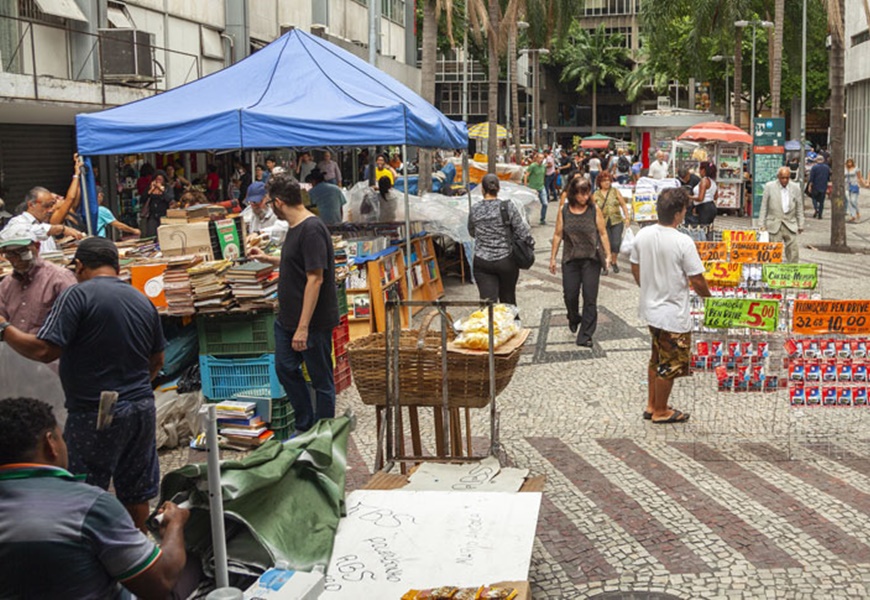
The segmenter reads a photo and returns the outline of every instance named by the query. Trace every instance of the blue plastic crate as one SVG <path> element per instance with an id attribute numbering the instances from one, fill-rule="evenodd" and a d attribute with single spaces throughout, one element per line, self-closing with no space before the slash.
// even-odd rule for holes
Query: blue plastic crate
<path id="1" fill-rule="evenodd" d="M 207 355 L 199 356 L 203 395 L 209 400 L 222 400 L 231 399 L 234 395 L 244 392 L 249 394 L 256 392 L 264 398 L 281 398 L 287 396 L 276 375 L 274 354 L 265 354 L 258 358 L 217 358 Z"/>

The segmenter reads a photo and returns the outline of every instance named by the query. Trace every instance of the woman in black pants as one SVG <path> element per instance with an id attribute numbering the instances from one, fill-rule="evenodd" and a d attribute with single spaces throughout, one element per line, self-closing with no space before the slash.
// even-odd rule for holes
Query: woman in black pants
<path id="1" fill-rule="evenodd" d="M 500 184 L 498 178 L 493 174 L 486 174 L 481 183 L 484 199 L 472 205 L 468 221 L 468 229 L 475 242 L 474 251 L 473 270 L 481 299 L 516 305 L 516 286 L 519 273 L 519 269 L 512 257 L 511 240 L 511 229 L 515 238 L 533 241 L 530 228 L 512 201 L 498 199 Z M 502 217 L 502 207 L 506 208 L 509 224 L 505 224 Z"/>
<path id="2" fill-rule="evenodd" d="M 583 178 L 575 177 L 569 185 L 566 203 L 558 214 L 550 258 L 550 273 L 556 274 L 556 258 L 563 238 L 566 245 L 562 255 L 563 295 L 568 314 L 569 326 L 572 333 L 577 332 L 576 344 L 590 349 L 593 345 L 592 338 L 597 326 L 597 298 L 601 272 L 606 266 L 599 257 L 610 257 L 610 248 L 603 214 L 591 198 L 591 184 Z M 579 310 L 579 299 L 582 288 L 582 316 Z"/>

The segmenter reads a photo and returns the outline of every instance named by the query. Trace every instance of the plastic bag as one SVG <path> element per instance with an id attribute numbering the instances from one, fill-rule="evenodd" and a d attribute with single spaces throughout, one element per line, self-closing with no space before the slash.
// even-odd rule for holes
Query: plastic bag
<path id="1" fill-rule="evenodd" d="M 635 240 L 635 236 L 631 228 L 627 227 L 624 232 L 624 233 L 620 247 L 620 254 L 626 256 L 630 256 L 632 250 L 634 245 Z"/>
<path id="2" fill-rule="evenodd" d="M 38 399 L 48 403 L 53 409 L 53 413 L 62 430 L 65 424 L 67 413 L 65 406 L 65 397 L 57 371 L 58 363 L 45 364 L 29 360 L 18 354 L 6 344 L 0 344 L 0 382 L 3 382 L 0 397 L 4 398 L 21 397 Z"/>
<path id="3" fill-rule="evenodd" d="M 473 312 L 468 318 L 457 322 L 454 327 L 461 332 L 454 341 L 457 346 L 474 350 L 488 350 L 489 341 L 488 312 L 485 308 Z M 493 332 L 495 349 L 509 340 L 522 329 L 516 318 L 516 308 L 503 304 L 496 304 L 493 308 Z"/>

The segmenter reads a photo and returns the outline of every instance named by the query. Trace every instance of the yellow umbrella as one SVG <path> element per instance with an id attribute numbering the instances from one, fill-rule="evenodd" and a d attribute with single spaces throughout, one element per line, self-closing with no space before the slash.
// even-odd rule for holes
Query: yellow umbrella
<path id="1" fill-rule="evenodd" d="M 483 122 L 468 127 L 468 137 L 478 139 L 488 139 L 489 135 L 489 122 Z M 497 139 L 501 140 L 508 138 L 508 132 L 506 128 L 497 124 L 496 127 L 497 135 Z"/>

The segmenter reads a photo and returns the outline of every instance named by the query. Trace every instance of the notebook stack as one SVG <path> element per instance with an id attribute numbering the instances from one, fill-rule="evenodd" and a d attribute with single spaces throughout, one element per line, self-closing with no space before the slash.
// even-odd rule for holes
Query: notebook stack
<path id="1" fill-rule="evenodd" d="M 278 275 L 274 268 L 271 264 L 255 261 L 235 265 L 226 271 L 226 280 L 232 289 L 232 293 L 239 306 L 239 310 L 246 311 L 261 309 L 274 309 L 277 296 Z"/>
<path id="2" fill-rule="evenodd" d="M 199 255 L 184 255 L 167 258 L 167 269 L 163 276 L 165 296 L 167 304 L 167 314 L 177 316 L 191 315 L 195 313 L 194 300 L 191 289 L 190 277 L 188 270 L 202 262 L 203 258 Z"/>
<path id="3" fill-rule="evenodd" d="M 225 280 L 226 271 L 231 265 L 231 261 L 227 260 L 207 261 L 188 269 L 193 296 L 193 302 L 196 312 L 205 314 L 226 312 L 235 305 L 230 289 Z"/>
<path id="4" fill-rule="evenodd" d="M 256 414 L 256 403 L 240 401 L 221 401 L 216 407 L 218 428 L 220 435 L 226 439 L 227 445 L 245 448 L 250 448 L 259 446 L 274 436 L 260 416 Z"/>

